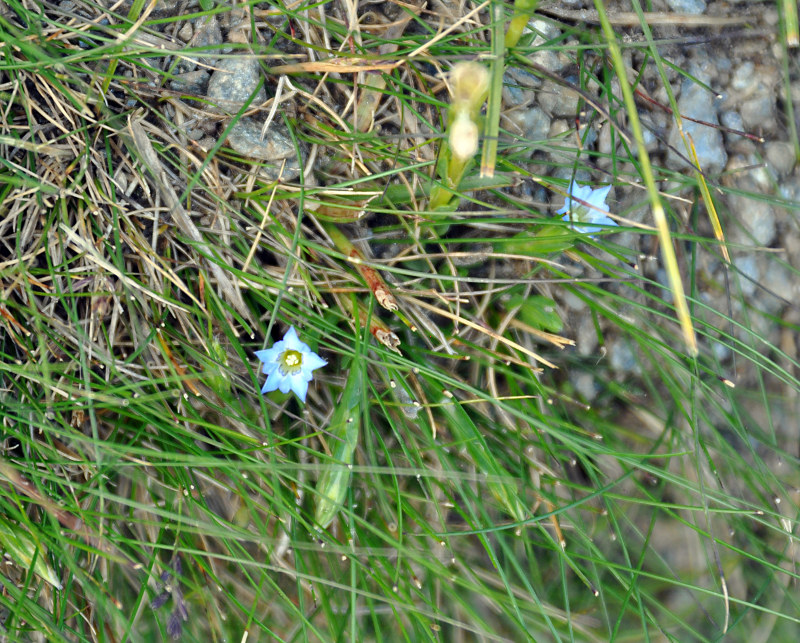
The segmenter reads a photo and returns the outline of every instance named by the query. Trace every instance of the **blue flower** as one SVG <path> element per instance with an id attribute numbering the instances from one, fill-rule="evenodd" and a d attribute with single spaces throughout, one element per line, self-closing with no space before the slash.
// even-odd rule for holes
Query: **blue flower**
<path id="1" fill-rule="evenodd" d="M 592 234 L 604 229 L 595 225 L 577 225 L 580 224 L 596 224 L 604 226 L 617 226 L 616 222 L 607 215 L 608 208 L 605 202 L 612 185 L 610 185 L 594 190 L 589 186 L 581 186 L 573 181 L 570 184 L 564 206 L 556 213 L 564 215 L 562 220 L 571 222 L 571 227 L 576 231 L 583 234 Z"/>
<path id="2" fill-rule="evenodd" d="M 308 345 L 300 341 L 294 328 L 290 327 L 281 340 L 268 349 L 254 352 L 263 365 L 263 373 L 267 374 L 267 379 L 261 390 L 262 394 L 277 390 L 287 394 L 291 389 L 299 397 L 301 401 L 305 402 L 309 383 L 313 378 L 312 371 L 325 366 L 327 362 L 311 350 Z"/>

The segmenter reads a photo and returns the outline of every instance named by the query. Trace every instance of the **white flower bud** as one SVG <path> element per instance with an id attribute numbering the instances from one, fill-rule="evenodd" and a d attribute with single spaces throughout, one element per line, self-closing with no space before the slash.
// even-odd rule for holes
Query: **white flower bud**
<path id="1" fill-rule="evenodd" d="M 489 74 L 485 66 L 475 62 L 460 62 L 453 67 L 450 73 L 450 79 L 454 105 L 468 105 L 471 112 L 475 112 L 480 109 L 489 87 Z"/>
<path id="2" fill-rule="evenodd" d="M 471 120 L 468 113 L 464 111 L 458 111 L 450 127 L 449 138 L 449 144 L 452 155 L 460 161 L 466 161 L 473 157 L 477 151 L 478 147 L 478 138 L 479 134 L 477 125 Z"/>

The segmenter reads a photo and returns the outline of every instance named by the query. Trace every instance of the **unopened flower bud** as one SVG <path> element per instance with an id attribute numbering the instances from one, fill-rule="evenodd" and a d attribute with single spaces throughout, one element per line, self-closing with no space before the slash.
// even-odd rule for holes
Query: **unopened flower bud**
<path id="1" fill-rule="evenodd" d="M 470 118 L 468 113 L 463 111 L 458 111 L 450 127 L 449 138 L 449 144 L 452 155 L 460 161 L 465 161 L 473 157 L 477 151 L 478 147 L 478 138 L 479 134 L 478 127 Z"/>
<path id="2" fill-rule="evenodd" d="M 457 107 L 467 106 L 472 114 L 476 113 L 480 108 L 489 89 L 489 74 L 485 66 L 475 62 L 460 62 L 453 67 L 450 73 L 450 79 L 453 96 L 453 105 Z"/>

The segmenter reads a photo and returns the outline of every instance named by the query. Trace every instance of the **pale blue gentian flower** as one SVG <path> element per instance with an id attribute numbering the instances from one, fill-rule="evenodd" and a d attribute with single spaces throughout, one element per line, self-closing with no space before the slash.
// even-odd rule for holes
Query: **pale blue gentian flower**
<path id="1" fill-rule="evenodd" d="M 311 372 L 324 366 L 328 363 L 311 350 L 308 345 L 300 341 L 294 328 L 290 327 L 282 339 L 274 344 L 271 348 L 254 352 L 256 356 L 263 362 L 263 373 L 267 374 L 267 379 L 261 390 L 262 394 L 277 390 L 285 394 L 292 390 L 299 397 L 301 401 L 305 403 L 309 382 L 314 378 Z"/>
<path id="2" fill-rule="evenodd" d="M 582 186 L 572 181 L 570 184 L 564 206 L 556 213 L 564 215 L 562 219 L 571 223 L 571 227 L 577 232 L 590 235 L 603 229 L 594 225 L 580 225 L 583 224 L 598 224 L 604 226 L 614 226 L 618 224 L 607 215 L 608 207 L 605 202 L 612 185 L 606 186 L 595 190 L 588 186 Z"/>

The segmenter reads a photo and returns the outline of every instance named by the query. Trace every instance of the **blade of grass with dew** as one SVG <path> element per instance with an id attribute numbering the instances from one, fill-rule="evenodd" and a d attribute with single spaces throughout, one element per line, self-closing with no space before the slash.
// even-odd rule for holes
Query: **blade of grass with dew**
<path id="1" fill-rule="evenodd" d="M 720 244 L 721 251 L 727 263 L 731 263 L 730 257 L 725 240 L 724 235 L 717 211 L 712 199 L 704 176 L 702 172 L 695 170 L 695 177 L 698 182 L 715 235 Z M 693 139 L 687 132 L 687 136 L 693 161 L 696 167 L 699 167 L 699 161 Z"/>
<path id="2" fill-rule="evenodd" d="M 782 41 L 783 54 L 780 58 L 784 94 L 787 98 L 783 102 L 789 133 L 789 139 L 793 147 L 796 161 L 800 161 L 800 138 L 798 134 L 798 125 L 795 115 L 795 101 L 792 97 L 792 83 L 796 73 L 796 65 L 792 68 L 792 61 L 797 59 L 795 54 L 789 50 L 800 46 L 800 34 L 798 24 L 798 4 L 796 0 L 783 0 L 784 14 L 783 28 L 785 36 Z"/>
<path id="3" fill-rule="evenodd" d="M 800 28 L 798 22 L 798 4 L 796 0 L 782 0 L 783 17 L 785 33 L 785 39 L 787 47 L 796 47 L 800 46 Z"/>
<path id="4" fill-rule="evenodd" d="M 520 498 L 514 478 L 497 460 L 491 453 L 485 440 L 478 428 L 458 401 L 446 394 L 444 388 L 436 391 L 437 401 L 446 418 L 449 429 L 456 442 L 463 445 L 479 472 L 488 477 L 487 486 L 491 493 L 504 509 L 518 522 L 523 522 L 529 514 Z M 433 387 L 433 381 L 428 379 L 428 384 Z"/>
<path id="5" fill-rule="evenodd" d="M 491 6 L 492 25 L 491 32 L 491 41 L 492 53 L 489 72 L 490 76 L 490 83 L 485 116 L 484 137 L 480 170 L 480 177 L 494 177 L 499 137 L 500 119 L 502 108 L 502 93 L 505 65 L 505 36 L 503 31 L 504 21 L 504 4 L 498 0 L 494 1 Z"/>
<path id="6" fill-rule="evenodd" d="M 642 176 L 645 182 L 658 232 L 669 281 L 673 294 L 677 313 L 682 329 L 686 346 L 690 355 L 695 357 L 698 353 L 697 341 L 686 301 L 686 298 L 665 214 L 655 182 L 647 149 L 643 137 L 642 129 L 633 95 L 627 76 L 626 68 L 617 38 L 601 0 L 595 0 L 595 4 L 623 96 L 632 132 L 637 144 Z"/>

